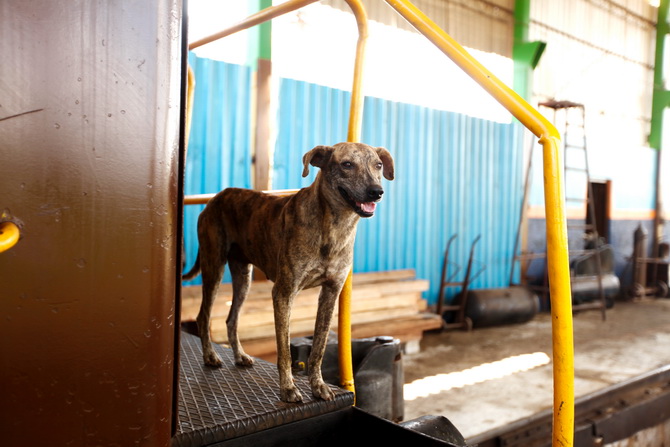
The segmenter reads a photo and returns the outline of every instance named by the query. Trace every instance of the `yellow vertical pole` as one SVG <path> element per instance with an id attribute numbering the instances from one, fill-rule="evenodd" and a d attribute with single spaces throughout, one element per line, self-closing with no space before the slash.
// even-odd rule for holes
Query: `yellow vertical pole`
<path id="1" fill-rule="evenodd" d="M 547 258 L 551 299 L 554 385 L 553 446 L 570 447 L 574 441 L 574 357 L 571 296 L 566 223 L 561 162 L 559 148 L 560 136 L 553 125 L 514 91 L 503 83 L 477 61 L 459 44 L 410 2 L 406 0 L 385 0 L 392 7 L 514 115 L 523 125 L 540 138 L 539 142 L 543 145 L 544 163 L 544 179 L 547 237 Z"/>
<path id="2" fill-rule="evenodd" d="M 547 257 L 551 304 L 552 326 L 553 377 L 554 385 L 552 446 L 572 447 L 574 440 L 574 354 L 572 308 L 568 254 L 568 246 L 563 179 L 563 170 L 560 155 L 560 138 L 543 135 L 540 139 L 543 149 L 545 212 L 547 240 Z"/>
<path id="3" fill-rule="evenodd" d="M 351 322 L 350 316 L 351 312 L 351 302 L 353 271 L 353 266 L 349 272 L 339 297 L 338 330 L 338 357 L 340 377 L 340 386 L 345 389 L 354 393 L 354 405 L 355 403 L 355 386 L 353 374 L 352 349 Z"/>
<path id="4" fill-rule="evenodd" d="M 361 0 L 346 0 L 356 18 L 359 35 L 357 43 L 348 129 L 347 141 L 356 142 L 360 140 L 364 99 L 362 92 L 363 69 L 366 43 L 368 34 L 367 29 L 367 16 Z M 351 301 L 353 270 L 353 266 L 347 277 L 339 298 L 338 325 L 338 351 L 340 378 L 340 385 L 345 389 L 355 393 L 352 358 L 351 321 Z"/>

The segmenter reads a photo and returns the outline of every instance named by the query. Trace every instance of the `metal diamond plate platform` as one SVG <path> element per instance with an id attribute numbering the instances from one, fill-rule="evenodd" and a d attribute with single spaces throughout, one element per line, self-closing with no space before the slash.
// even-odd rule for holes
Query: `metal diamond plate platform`
<path id="1" fill-rule="evenodd" d="M 203 446 L 257 432 L 270 428 L 339 410 L 353 405 L 353 394 L 333 386 L 336 395 L 335 399 L 328 402 L 314 399 L 306 377 L 295 377 L 295 381 L 305 400 L 298 404 L 288 404 L 280 401 L 277 367 L 273 364 L 256 358 L 253 367 L 238 367 L 234 365 L 232 351 L 218 345 L 214 346 L 225 364 L 220 368 L 207 367 L 203 364 L 200 338 L 182 331 L 181 338 L 178 421 L 176 433 L 171 443 L 175 447 Z"/>

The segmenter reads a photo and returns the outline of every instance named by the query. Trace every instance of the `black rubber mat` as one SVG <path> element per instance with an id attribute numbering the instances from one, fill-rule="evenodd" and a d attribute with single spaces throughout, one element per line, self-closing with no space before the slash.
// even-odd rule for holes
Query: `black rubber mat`
<path id="1" fill-rule="evenodd" d="M 333 386 L 336 396 L 333 401 L 316 400 L 312 395 L 306 377 L 295 377 L 295 382 L 302 394 L 304 401 L 298 404 L 288 404 L 279 401 L 278 371 L 274 364 L 256 358 L 253 367 L 238 367 L 234 365 L 232 351 L 215 344 L 215 348 L 225 363 L 220 369 L 204 366 L 200 341 L 198 337 L 182 332 L 181 337 L 180 377 L 179 386 L 179 409 L 177 431 L 171 445 L 180 447 L 203 446 L 257 432 L 266 429 L 335 411 L 353 405 L 353 394 Z"/>

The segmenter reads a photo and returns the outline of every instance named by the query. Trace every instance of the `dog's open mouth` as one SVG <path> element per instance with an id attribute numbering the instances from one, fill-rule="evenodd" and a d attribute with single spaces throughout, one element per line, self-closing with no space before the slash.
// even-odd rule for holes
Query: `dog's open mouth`
<path id="1" fill-rule="evenodd" d="M 372 217 L 376 208 L 376 202 L 359 202 L 355 200 L 342 188 L 338 187 L 340 193 L 347 203 L 351 206 L 354 211 L 362 217 Z"/>

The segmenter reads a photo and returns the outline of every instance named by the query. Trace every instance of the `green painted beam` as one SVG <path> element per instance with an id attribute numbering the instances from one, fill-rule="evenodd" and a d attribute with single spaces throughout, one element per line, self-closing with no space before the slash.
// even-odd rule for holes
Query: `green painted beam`
<path id="1" fill-rule="evenodd" d="M 519 95 L 528 100 L 531 93 L 531 87 L 532 71 L 537 65 L 546 47 L 546 43 L 537 41 L 533 42 L 528 41 L 528 32 L 530 21 L 530 0 L 516 0 L 514 12 L 514 39 L 512 56 L 514 64 L 514 77 L 513 88 Z"/>
<path id="2" fill-rule="evenodd" d="M 649 146 L 660 151 L 663 140 L 663 120 L 665 111 L 670 105 L 670 92 L 665 88 L 664 79 L 665 74 L 663 68 L 666 61 L 664 57 L 666 37 L 670 31 L 669 14 L 670 4 L 670 0 L 661 0 L 658 10 L 658 14 L 656 34 L 656 40 L 654 78 L 654 87 L 652 99 L 652 104 L 651 127 L 649 138 Z"/>

